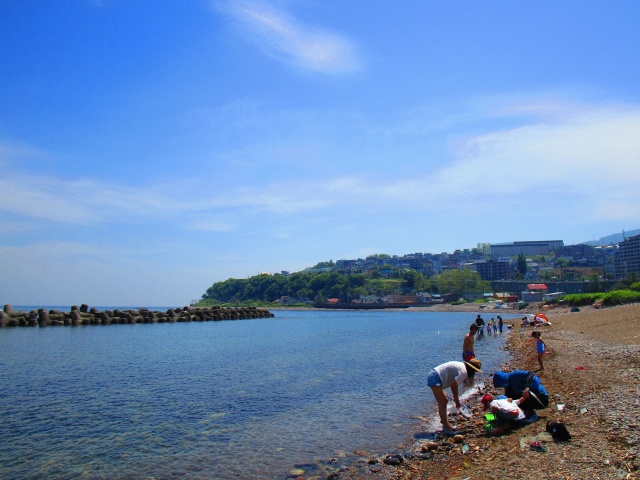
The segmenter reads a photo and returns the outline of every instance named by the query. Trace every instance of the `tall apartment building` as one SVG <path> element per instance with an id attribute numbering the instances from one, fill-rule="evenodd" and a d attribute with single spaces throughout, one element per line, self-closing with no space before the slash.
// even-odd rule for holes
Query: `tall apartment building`
<path id="1" fill-rule="evenodd" d="M 490 254 L 491 258 L 519 256 L 522 253 L 526 256 L 546 255 L 553 251 L 557 251 L 563 248 L 564 244 L 562 240 L 553 240 L 549 241 L 523 241 L 508 243 L 492 244 L 490 248 Z"/>
<path id="2" fill-rule="evenodd" d="M 635 273 L 640 275 L 640 234 L 632 237 L 627 238 L 622 242 L 618 244 L 618 250 L 614 260 L 615 278 L 624 278 L 630 273 Z"/>
<path id="3" fill-rule="evenodd" d="M 565 246 L 557 251 L 556 252 L 557 257 L 569 257 L 576 261 L 583 259 L 589 260 L 593 259 L 597 257 L 597 253 L 596 249 L 592 246 L 587 244 L 577 244 Z"/>
<path id="4" fill-rule="evenodd" d="M 498 261 L 491 259 L 487 260 L 478 260 L 473 263 L 475 269 L 483 280 L 489 281 L 504 280 L 510 279 L 512 270 L 508 261 Z"/>

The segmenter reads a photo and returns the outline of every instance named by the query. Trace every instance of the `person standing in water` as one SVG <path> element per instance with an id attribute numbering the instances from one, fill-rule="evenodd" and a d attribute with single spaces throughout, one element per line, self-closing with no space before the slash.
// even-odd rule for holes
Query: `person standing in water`
<path id="1" fill-rule="evenodd" d="M 475 358 L 475 349 L 474 351 L 475 335 L 478 330 L 478 328 L 475 323 L 470 325 L 469 329 L 469 333 L 466 334 L 463 341 L 463 350 L 462 357 L 463 361 L 468 361 Z"/>
<path id="2" fill-rule="evenodd" d="M 476 319 L 475 322 L 479 330 L 478 332 L 478 336 L 483 336 L 484 334 L 484 328 L 485 322 L 482 318 L 480 314 L 478 314 Z"/>

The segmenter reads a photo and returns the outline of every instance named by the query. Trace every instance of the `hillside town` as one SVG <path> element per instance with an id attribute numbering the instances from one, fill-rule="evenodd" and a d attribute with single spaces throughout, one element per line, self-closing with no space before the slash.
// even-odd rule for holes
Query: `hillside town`
<path id="1" fill-rule="evenodd" d="M 336 272 L 343 274 L 363 274 L 368 277 L 381 278 L 392 278 L 409 269 L 428 277 L 433 277 L 452 270 L 477 272 L 481 280 L 490 283 L 490 292 L 464 291 L 455 294 L 419 292 L 409 295 L 394 294 L 382 296 L 370 295 L 349 299 L 350 304 L 395 304 L 443 302 L 462 299 L 469 301 L 488 296 L 500 304 L 549 301 L 571 293 L 583 293 L 589 291 L 605 291 L 621 280 L 629 277 L 640 278 L 640 235 L 623 238 L 622 242 L 596 245 L 583 244 L 567 245 L 561 240 L 533 241 L 520 241 L 496 244 L 479 244 L 476 248 L 457 250 L 452 253 L 413 253 L 400 256 L 380 254 L 369 256 L 364 259 L 345 259 L 321 263 L 303 272 L 314 274 Z M 306 300 L 283 295 L 279 303 L 295 303 Z M 345 304 L 344 299 L 328 298 L 326 304 Z"/>

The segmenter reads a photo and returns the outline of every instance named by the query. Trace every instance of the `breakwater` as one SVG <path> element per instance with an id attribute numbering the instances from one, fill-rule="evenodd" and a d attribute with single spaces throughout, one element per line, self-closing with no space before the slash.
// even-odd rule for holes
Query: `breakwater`
<path id="1" fill-rule="evenodd" d="M 73 306 L 66 312 L 41 308 L 28 311 L 21 310 L 15 311 L 11 305 L 6 304 L 0 312 L 0 327 L 18 327 L 23 326 L 32 327 L 127 324 L 150 323 L 163 323 L 252 319 L 273 317 L 274 315 L 267 310 L 250 307 L 186 307 L 157 311 L 144 308 L 122 310 L 118 309 L 101 311 L 94 307 L 90 308 L 85 304 L 79 306 Z"/>

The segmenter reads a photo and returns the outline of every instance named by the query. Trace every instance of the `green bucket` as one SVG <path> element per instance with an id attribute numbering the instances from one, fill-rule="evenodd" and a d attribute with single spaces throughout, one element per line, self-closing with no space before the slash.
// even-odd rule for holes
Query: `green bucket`
<path id="1" fill-rule="evenodd" d="M 496 419 L 495 415 L 492 413 L 488 413 L 484 415 L 484 417 L 486 421 L 485 426 L 484 425 L 485 430 L 492 430 L 494 427 L 494 423 L 493 423 Z"/>

